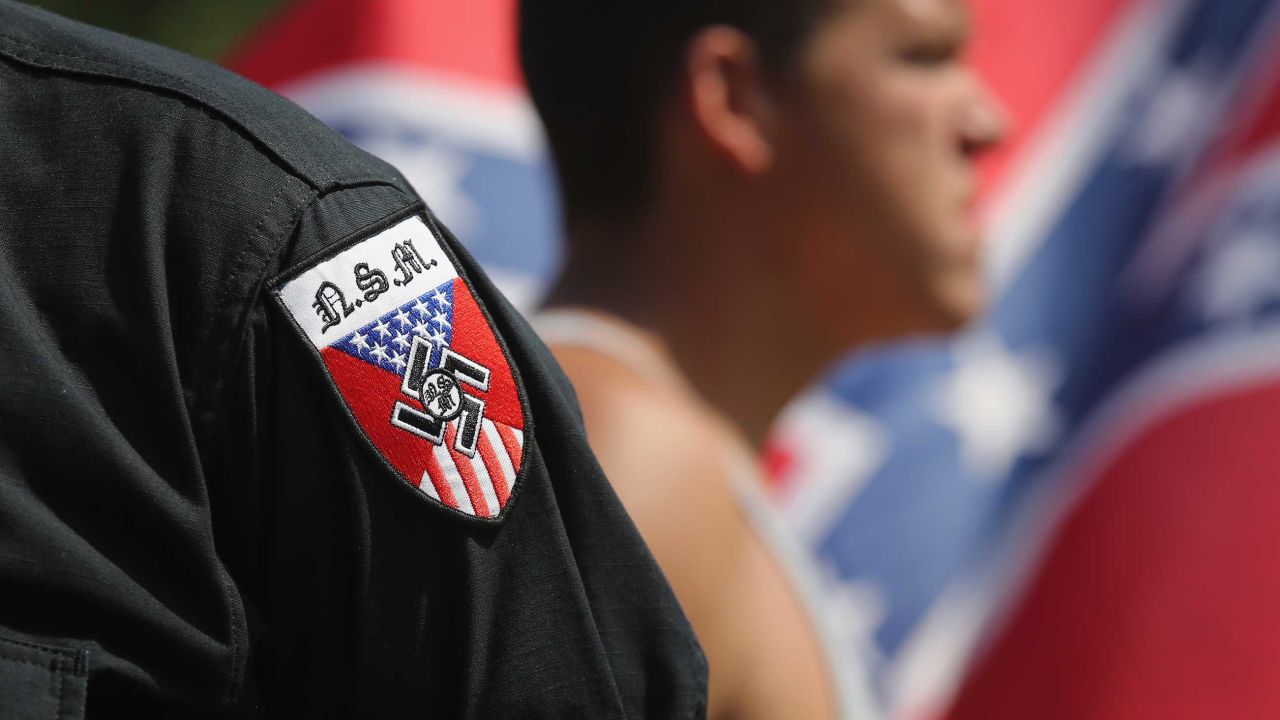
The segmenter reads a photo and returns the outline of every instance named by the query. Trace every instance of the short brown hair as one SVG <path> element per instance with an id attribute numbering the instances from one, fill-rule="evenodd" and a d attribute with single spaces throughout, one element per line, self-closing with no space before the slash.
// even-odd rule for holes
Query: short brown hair
<path id="1" fill-rule="evenodd" d="M 610 217 L 634 209 L 644 201 L 651 186 L 657 111 L 670 97 L 688 41 L 704 27 L 721 23 L 739 28 L 754 40 L 765 67 L 783 70 L 802 44 L 816 20 L 835 0 L 521 0 L 519 18 L 520 59 L 532 98 L 547 130 L 566 206 L 575 214 Z"/>

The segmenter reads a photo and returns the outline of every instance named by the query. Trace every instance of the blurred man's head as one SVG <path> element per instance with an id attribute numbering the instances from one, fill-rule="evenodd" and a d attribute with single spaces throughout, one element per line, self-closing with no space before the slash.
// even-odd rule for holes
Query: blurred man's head
<path id="1" fill-rule="evenodd" d="M 970 28 L 963 0 L 521 0 L 521 57 L 535 103 L 546 124 L 560 176 L 568 224 L 624 227 L 658 213 L 666 222 L 683 214 L 704 227 L 719 222 L 727 232 L 703 232 L 698 242 L 718 243 L 728 266 L 747 256 L 759 264 L 758 290 L 803 309 L 816 334 L 834 335 L 858 315 L 864 337 L 953 328 L 980 308 L 982 295 L 977 256 L 979 237 L 970 213 L 975 186 L 972 158 L 1002 134 L 1000 114 L 961 59 Z"/>

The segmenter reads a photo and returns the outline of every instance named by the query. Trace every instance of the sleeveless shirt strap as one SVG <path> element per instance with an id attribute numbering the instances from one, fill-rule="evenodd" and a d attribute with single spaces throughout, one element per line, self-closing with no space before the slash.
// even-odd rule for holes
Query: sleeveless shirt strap
<path id="1" fill-rule="evenodd" d="M 589 350 L 614 360 L 640 376 L 666 386 L 682 386 L 684 382 L 669 362 L 645 342 L 639 332 L 620 321 L 595 312 L 574 308 L 557 308 L 540 312 L 531 319 L 532 327 L 548 346 L 568 346 Z"/>

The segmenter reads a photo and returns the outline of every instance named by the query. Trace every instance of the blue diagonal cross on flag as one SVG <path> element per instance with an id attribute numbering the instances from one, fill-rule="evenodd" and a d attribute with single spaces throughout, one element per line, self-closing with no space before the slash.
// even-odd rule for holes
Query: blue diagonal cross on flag
<path id="1" fill-rule="evenodd" d="M 881 350 L 854 359 L 790 411 L 774 442 L 778 505 L 823 567 L 826 627 L 845 652 L 873 668 L 877 695 L 891 717 L 1269 717 L 1280 711 L 1280 690 L 1257 674 L 1280 659 L 1280 629 L 1265 607 L 1280 598 L 1280 573 L 1266 567 L 1280 501 L 1274 482 L 1280 462 L 1280 424 L 1280 145 L 1280 2 L 1129 2 L 1055 7 L 990 3 L 992 43 L 1015 42 L 995 33 L 1032 13 L 1105 15 L 1038 124 L 1030 129 L 990 201 L 996 302 L 987 320 L 957 340 Z M 1213 623 L 1213 634 L 1197 633 L 1196 623 Z"/>

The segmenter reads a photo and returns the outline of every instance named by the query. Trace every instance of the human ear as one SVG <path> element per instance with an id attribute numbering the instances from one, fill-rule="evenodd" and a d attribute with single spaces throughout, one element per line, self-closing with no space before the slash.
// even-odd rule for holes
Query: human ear
<path id="1" fill-rule="evenodd" d="M 766 172 L 773 163 L 774 152 L 769 131 L 771 124 L 771 104 L 755 44 L 744 32 L 728 26 L 712 26 L 701 31 L 688 43 L 682 75 L 684 95 L 687 110 L 699 134 L 713 150 L 728 160 L 741 172 L 756 175 Z"/>

